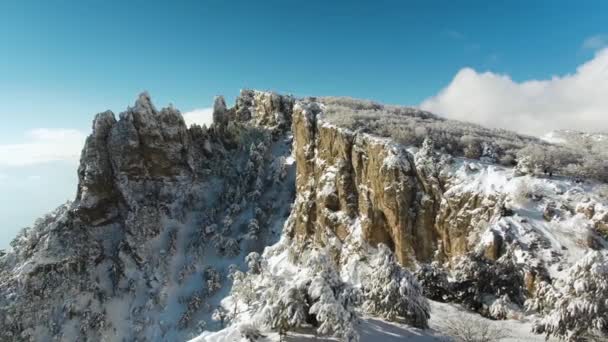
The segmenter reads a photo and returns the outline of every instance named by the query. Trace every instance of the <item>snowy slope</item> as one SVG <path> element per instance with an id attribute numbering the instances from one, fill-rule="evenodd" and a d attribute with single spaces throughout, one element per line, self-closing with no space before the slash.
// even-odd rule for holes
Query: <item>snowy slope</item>
<path id="1" fill-rule="evenodd" d="M 434 341 L 458 336 L 458 328 L 488 331 L 506 341 L 545 339 L 531 331 L 575 339 L 588 331 L 607 336 L 608 296 L 608 189 L 606 184 L 556 175 L 522 174 L 521 170 L 495 165 L 491 153 L 478 160 L 454 157 L 427 138 L 418 149 L 366 131 L 355 131 L 323 121 L 324 105 L 311 98 L 296 102 L 293 97 L 245 90 L 230 109 L 221 97 L 216 100 L 212 127 L 186 127 L 181 114 L 172 107 L 156 110 L 147 94 L 142 94 L 134 106 L 116 117 L 110 111 L 97 115 L 82 157 L 77 198 L 24 230 L 12 243 L 13 249 L 0 256 L 0 339 L 19 341 L 89 341 L 112 340 L 181 341 L 198 336 L 193 341 L 237 341 L 245 334 L 264 334 L 261 340 L 278 341 L 278 330 L 289 331 L 289 341 L 329 340 L 394 341 Z M 584 136 L 576 140 L 594 151 L 606 141 L 600 135 Z M 559 143 L 569 142 L 563 134 L 548 137 Z"/>
<path id="2" fill-rule="evenodd" d="M 603 183 L 579 183 L 569 178 L 520 175 L 513 169 L 466 159 L 456 159 L 443 172 L 448 181 L 445 194 L 447 198 L 464 193 L 477 193 L 487 197 L 501 197 L 511 214 L 494 216 L 483 228 L 470 230 L 469 237 L 473 249 L 483 253 L 500 236 L 503 243 L 502 259 L 510 259 L 522 269 L 546 270 L 548 279 L 568 279 L 570 268 L 591 251 L 605 248 L 605 242 L 597 233 L 594 227 L 608 212 L 608 207 Z M 372 317 L 364 314 L 355 328 L 359 334 L 360 341 L 396 341 L 405 338 L 414 341 L 431 341 L 442 340 L 454 334 L 453 325 L 471 323 L 491 330 L 503 341 L 545 341 L 545 336 L 532 333 L 538 314 L 527 312 L 523 306 L 514 306 L 489 296 L 487 302 L 489 312 L 504 312 L 506 320 L 490 320 L 455 303 L 430 302 L 432 308 L 429 331 Z M 342 245 L 342 266 L 340 275 L 345 282 L 355 286 L 361 286 L 365 274 L 372 272 L 365 262 L 361 262 L 359 250 L 364 243 L 356 220 L 352 224 L 350 237 Z M 289 261 L 289 242 L 284 240 L 275 246 L 266 250 L 265 256 L 272 274 L 301 282 L 307 271 Z M 249 316 L 242 316 L 231 326 L 219 332 L 204 334 L 192 341 L 219 341 L 238 340 L 242 337 L 238 327 L 254 322 Z M 288 341 L 306 341 L 315 339 L 314 330 L 298 331 L 289 334 Z M 266 341 L 278 341 L 278 333 L 261 329 Z M 234 303 L 228 298 L 227 307 Z"/>
<path id="3" fill-rule="evenodd" d="M 590 250 L 589 244 L 595 241 L 594 225 L 608 213 L 608 202 L 605 192 L 606 184 L 590 182 L 580 183 L 566 177 L 524 176 L 517 176 L 513 169 L 463 159 L 452 171 L 451 185 L 449 192 L 480 192 L 487 195 L 506 196 L 506 203 L 514 212 L 513 216 L 497 218 L 484 233 L 497 232 L 504 238 L 508 238 L 518 242 L 514 250 L 520 263 L 540 262 L 545 264 L 553 277 L 559 276 L 564 269 L 571 266 Z M 597 243 L 605 247 L 603 241 L 598 238 Z M 555 208 L 551 214 L 548 209 Z M 482 245 L 485 240 L 481 237 Z"/>
<path id="4" fill-rule="evenodd" d="M 457 305 L 435 302 L 431 302 L 432 308 L 432 317 L 430 323 L 430 329 L 426 330 L 419 329 L 406 325 L 367 316 L 360 319 L 356 329 L 360 335 L 360 342 L 376 342 L 380 341 L 393 342 L 405 340 L 415 342 L 434 342 L 450 340 L 450 327 L 456 322 L 471 322 L 480 326 L 486 326 L 493 331 L 497 332 L 495 336 L 499 336 L 498 341 L 507 342 L 530 341 L 547 341 L 544 336 L 531 333 L 532 325 L 530 319 L 518 320 L 505 320 L 501 321 L 491 320 L 470 312 Z M 235 325 L 218 332 L 207 332 L 189 342 L 214 342 L 239 341 L 248 342 L 241 335 L 239 327 Z M 290 332 L 285 341 L 299 342 L 310 341 L 339 341 L 338 338 L 316 336 L 312 329 L 303 329 L 300 331 Z M 261 342 L 279 341 L 279 336 L 275 331 L 263 332 L 264 337 L 257 340 Z M 552 341 L 556 339 L 548 339 Z"/>

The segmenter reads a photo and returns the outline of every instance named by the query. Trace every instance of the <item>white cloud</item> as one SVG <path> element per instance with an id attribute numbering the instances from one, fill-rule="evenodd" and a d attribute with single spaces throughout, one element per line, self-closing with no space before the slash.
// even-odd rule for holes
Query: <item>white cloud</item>
<path id="1" fill-rule="evenodd" d="M 597 35 L 591 36 L 585 39 L 582 45 L 583 48 L 586 49 L 594 50 L 598 50 L 607 46 L 608 46 L 608 34 L 599 34 Z"/>
<path id="2" fill-rule="evenodd" d="M 524 133 L 539 135 L 558 129 L 572 129 L 586 131 L 608 131 L 608 48 L 596 53 L 593 59 L 579 66 L 575 73 L 562 76 L 556 76 L 546 80 L 532 80 L 521 82 L 515 82 L 507 75 L 490 72 L 481 73 L 469 68 L 463 68 L 456 75 L 450 84 L 436 95 L 424 101 L 420 106 L 423 109 L 454 119 L 478 123 L 489 127 L 504 128 Z"/>
<path id="3" fill-rule="evenodd" d="M 208 127 L 213 123 L 213 118 L 212 116 L 213 112 L 213 108 L 203 108 L 201 109 L 196 109 L 189 112 L 184 113 L 183 116 L 187 126 L 191 126 L 192 124 L 205 125 Z"/>
<path id="4" fill-rule="evenodd" d="M 0 166 L 23 166 L 39 164 L 57 161 L 78 161 L 86 136 L 82 131 L 67 129 L 50 129 L 42 128 L 32 130 L 25 133 L 23 142 L 11 144 L 0 144 Z"/>

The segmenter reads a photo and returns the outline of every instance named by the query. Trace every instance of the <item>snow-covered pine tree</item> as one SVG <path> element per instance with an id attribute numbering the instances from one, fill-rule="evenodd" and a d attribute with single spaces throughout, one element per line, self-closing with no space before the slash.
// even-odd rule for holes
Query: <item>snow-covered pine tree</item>
<path id="1" fill-rule="evenodd" d="M 207 266 L 204 271 L 204 276 L 207 286 L 207 293 L 210 295 L 214 293 L 222 287 L 221 281 L 221 277 L 218 271 L 212 267 L 211 266 Z"/>
<path id="2" fill-rule="evenodd" d="M 238 255 L 241 251 L 239 242 L 236 239 L 232 238 L 225 238 L 224 241 L 223 251 L 225 252 L 222 254 L 228 257 L 234 257 Z"/>
<path id="3" fill-rule="evenodd" d="M 295 286 L 287 286 L 279 291 L 278 300 L 272 305 L 271 328 L 277 330 L 280 336 L 285 336 L 287 332 L 306 323 L 306 321 L 308 314 L 308 305 L 306 301 L 306 293 L 302 289 Z"/>
<path id="4" fill-rule="evenodd" d="M 430 315 L 430 306 L 423 294 L 421 286 L 409 272 L 398 264 L 393 254 L 385 244 L 379 244 L 377 253 L 372 256 L 370 264 L 372 271 L 366 277 L 364 285 L 364 301 L 363 306 L 366 311 L 389 320 L 395 320 L 402 317 L 407 323 L 420 328 L 427 328 Z"/>
<path id="5" fill-rule="evenodd" d="M 252 240 L 257 240 L 259 236 L 260 229 L 258 220 L 254 218 L 252 218 L 249 222 L 247 228 L 248 226 L 248 230 L 247 233 L 243 236 L 247 239 Z"/>
<path id="6" fill-rule="evenodd" d="M 312 300 L 312 304 L 310 308 L 310 313 L 314 315 L 319 325 L 317 329 L 318 333 L 325 335 L 332 335 L 340 337 L 345 341 L 358 341 L 358 334 L 354 327 L 357 316 L 353 306 L 358 299 L 355 291 L 349 285 L 342 282 L 335 268 L 333 263 L 326 254 L 319 251 L 313 251 L 307 262 L 307 268 L 311 273 L 312 279 L 308 289 L 308 294 Z"/>
<path id="7" fill-rule="evenodd" d="M 243 323 L 238 326 L 238 329 L 241 336 L 242 337 L 247 341 L 253 342 L 258 340 L 261 338 L 265 337 L 259 330 L 256 326 L 250 323 Z"/>
<path id="8" fill-rule="evenodd" d="M 249 272 L 253 274 L 260 274 L 262 271 L 262 258 L 259 253 L 255 252 L 252 252 L 246 256 L 245 260 L 249 269 Z"/>
<path id="9" fill-rule="evenodd" d="M 447 272 L 436 262 L 423 265 L 415 272 L 416 278 L 423 289 L 425 297 L 436 301 L 445 302 L 449 302 L 453 300 L 453 291 L 451 290 Z"/>
<path id="10" fill-rule="evenodd" d="M 450 301 L 458 302 L 467 308 L 498 320 L 505 317 L 502 313 L 509 311 L 513 308 L 523 305 L 525 300 L 525 291 L 523 271 L 522 266 L 515 263 L 510 255 L 506 254 L 496 261 L 489 260 L 479 254 L 469 254 L 458 259 L 453 268 L 452 277 L 449 287 L 451 294 Z M 487 307 L 487 302 L 492 299 L 497 301 L 491 311 Z M 493 313 L 503 312 L 497 316 L 493 316 Z"/>
<path id="11" fill-rule="evenodd" d="M 566 277 L 559 279 L 553 284 L 542 282 L 537 287 L 536 295 L 525 303 L 528 308 L 545 314 L 534 326 L 534 332 L 543 333 L 549 336 L 554 336 L 572 341 L 603 339 L 608 338 L 608 258 L 599 251 L 591 251 L 568 270 Z"/>
<path id="12" fill-rule="evenodd" d="M 255 286 L 253 280 L 254 277 L 248 276 L 242 272 L 237 270 L 238 271 L 233 272 L 231 276 L 233 283 L 231 294 L 235 300 L 241 302 L 246 305 L 247 309 L 250 309 L 255 302 L 259 299 L 259 297 L 255 290 Z"/>
<path id="13" fill-rule="evenodd" d="M 224 308 L 221 305 L 216 308 L 212 314 L 212 319 L 220 324 L 220 328 L 224 328 L 224 327 L 229 320 L 229 312 Z"/>

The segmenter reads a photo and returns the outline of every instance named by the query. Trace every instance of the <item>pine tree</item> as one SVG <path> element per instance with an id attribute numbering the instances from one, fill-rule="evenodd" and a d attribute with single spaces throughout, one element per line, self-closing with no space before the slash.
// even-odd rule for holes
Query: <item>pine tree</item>
<path id="1" fill-rule="evenodd" d="M 236 239 L 232 238 L 228 238 L 224 239 L 224 245 L 223 247 L 224 255 L 228 257 L 233 257 L 239 255 L 241 251 L 239 243 Z"/>
<path id="2" fill-rule="evenodd" d="M 221 277 L 218 271 L 213 268 L 214 267 L 208 266 L 204 271 L 204 275 L 207 286 L 207 292 L 208 294 L 212 294 L 214 293 L 222 287 L 221 281 Z"/>
<path id="3" fill-rule="evenodd" d="M 544 317 L 537 321 L 534 328 L 535 332 L 566 339 L 573 341 L 584 340 L 593 336 L 599 339 L 608 338 L 608 259 L 599 251 L 592 251 L 569 269 L 566 277 L 558 280 L 553 284 L 543 282 L 538 285 L 535 297 L 526 302 L 527 308 L 545 313 Z"/>
<path id="4" fill-rule="evenodd" d="M 220 305 L 214 311 L 212 315 L 212 319 L 220 324 L 220 328 L 222 328 L 222 330 L 229 319 L 229 314 L 227 310 L 225 309 Z"/>
<path id="5" fill-rule="evenodd" d="M 245 238 L 251 240 L 257 240 L 259 235 L 260 229 L 258 220 L 254 218 L 253 218 L 249 221 L 248 226 L 248 231 L 245 235 Z"/>
<path id="6" fill-rule="evenodd" d="M 271 328 L 276 329 L 281 337 L 286 336 L 289 331 L 306 323 L 306 320 L 308 309 L 306 301 L 305 293 L 302 289 L 297 287 L 287 286 L 280 290 L 277 300 L 272 307 Z"/>
<path id="7" fill-rule="evenodd" d="M 260 274 L 262 270 L 262 258 L 259 253 L 255 252 L 252 252 L 246 256 L 245 260 L 249 269 L 249 272 L 253 274 Z"/>
<path id="8" fill-rule="evenodd" d="M 335 269 L 331 260 L 323 253 L 317 252 L 313 252 L 306 264 L 313 277 L 308 289 L 308 294 L 312 300 L 312 304 L 310 308 L 310 314 L 313 314 L 318 324 L 317 332 L 323 335 L 334 335 L 348 341 L 358 341 L 358 335 L 354 328 L 354 323 L 357 318 L 353 305 L 356 300 L 355 292 L 348 285 L 343 283 Z"/>
<path id="9" fill-rule="evenodd" d="M 380 244 L 378 247 L 378 253 L 373 256 L 370 267 L 375 271 L 368 275 L 365 283 L 364 294 L 364 309 L 373 314 L 375 314 L 389 320 L 395 320 L 400 317 L 413 326 L 421 328 L 427 328 L 430 315 L 430 307 L 428 302 L 423 295 L 423 291 L 421 287 L 411 274 L 397 263 L 393 254 L 387 246 Z"/>

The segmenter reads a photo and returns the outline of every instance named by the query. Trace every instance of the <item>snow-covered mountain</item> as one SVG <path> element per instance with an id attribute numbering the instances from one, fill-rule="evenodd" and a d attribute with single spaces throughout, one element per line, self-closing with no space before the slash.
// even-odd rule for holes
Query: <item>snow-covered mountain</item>
<path id="1" fill-rule="evenodd" d="M 80 341 L 183 340 L 205 329 L 201 322 L 208 321 L 212 329 L 211 313 L 228 289 L 226 275 L 231 264 L 242 267 L 244 256 L 277 241 L 294 196 L 294 166 L 290 154 L 291 146 L 289 126 L 293 98 L 245 91 L 234 109 L 226 109 L 222 98 L 218 98 L 215 106 L 216 124 L 209 128 L 195 126 L 188 128 L 179 112 L 173 108 L 155 109 L 147 94 L 142 94 L 133 107 L 121 113 L 117 121 L 111 111 L 95 116 L 92 133 L 86 141 L 78 171 L 79 181 L 77 197 L 22 232 L 12 243 L 13 249 L 0 259 L 0 340 L 49 340 Z"/>
<path id="2" fill-rule="evenodd" d="M 603 183 L 546 167 L 537 151 L 565 151 L 537 139 L 441 119 L 429 113 L 350 99 L 291 97 L 245 89 L 229 109 L 221 98 L 216 99 L 212 127 L 186 127 L 180 113 L 171 107 L 156 111 L 146 93 L 117 119 L 109 112 L 97 115 L 82 155 L 77 197 L 20 234 L 0 260 L 0 336 L 2 340 L 179 341 L 199 336 L 198 341 L 268 338 L 294 331 L 303 339 L 316 334 L 349 340 L 368 340 L 397 331 L 430 339 L 461 338 L 462 330 L 491 330 L 487 319 L 508 320 L 512 333 L 494 331 L 493 337 L 532 338 L 531 331 L 571 339 L 608 335 L 608 187 Z M 393 125 L 387 130 L 377 118 L 387 118 Z M 596 159 L 584 169 L 602 170 Z M 524 155 L 533 145 L 535 154 Z"/>

